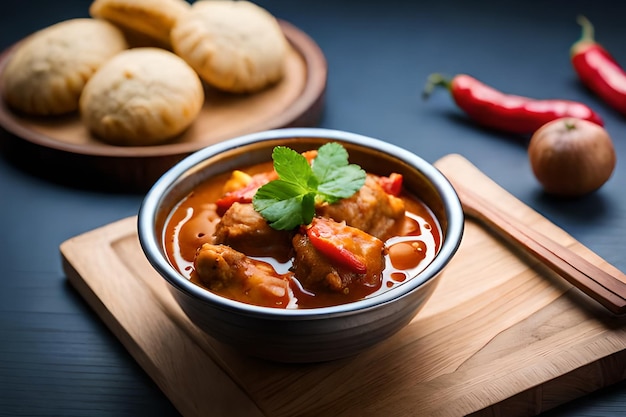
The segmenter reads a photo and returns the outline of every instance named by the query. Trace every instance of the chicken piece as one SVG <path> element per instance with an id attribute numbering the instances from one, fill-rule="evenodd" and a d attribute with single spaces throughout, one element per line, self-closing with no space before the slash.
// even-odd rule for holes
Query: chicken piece
<path id="1" fill-rule="evenodd" d="M 384 268 L 384 245 L 381 240 L 358 229 L 324 218 L 316 218 L 306 232 L 297 234 L 293 240 L 295 255 L 292 270 L 304 288 L 313 291 L 320 289 L 346 293 L 350 291 L 349 287 L 358 284 L 371 288 L 379 286 L 382 278 L 382 272 Z"/>
<path id="2" fill-rule="evenodd" d="M 204 287 L 225 297 L 251 304 L 270 307 L 285 307 L 290 304 L 291 295 L 289 284 L 290 274 L 278 274 L 270 264 L 250 258 L 244 254 L 225 245 L 216 245 L 205 243 L 199 248 L 194 263 L 195 270 L 192 279 Z"/>
<path id="3" fill-rule="evenodd" d="M 396 228 L 401 226 L 404 218 L 405 209 L 403 200 L 385 192 L 378 181 L 378 177 L 368 173 L 364 186 L 350 198 L 343 199 L 333 204 L 324 203 L 316 208 L 316 215 L 331 218 L 338 222 L 345 221 L 348 225 L 359 229 L 384 241 L 395 233 Z"/>
<path id="4" fill-rule="evenodd" d="M 221 220 L 216 227 L 214 243 L 227 245 L 250 256 L 269 256 L 285 263 L 291 256 L 291 240 L 294 232 L 276 230 L 270 227 L 265 219 L 254 209 L 252 204 L 234 203 L 224 214 Z"/>

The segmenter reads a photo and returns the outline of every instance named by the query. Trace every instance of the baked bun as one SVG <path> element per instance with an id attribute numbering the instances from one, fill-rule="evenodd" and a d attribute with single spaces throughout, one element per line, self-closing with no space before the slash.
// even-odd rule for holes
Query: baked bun
<path id="1" fill-rule="evenodd" d="M 88 9 L 91 16 L 108 20 L 125 30 L 130 32 L 130 37 L 137 39 L 137 35 L 142 35 L 157 41 L 159 45 L 170 47 L 170 31 L 180 15 L 188 11 L 190 7 L 189 3 L 182 0 L 95 0 Z"/>
<path id="2" fill-rule="evenodd" d="M 102 20 L 86 18 L 77 18 L 61 22 L 35 32 L 16 46 L 16 50 L 10 57 L 2 75 L 3 99 L 13 109 L 32 115 L 59 115 L 77 110 L 79 98 L 85 84 L 101 65 L 118 53 L 128 48 L 124 35 L 117 27 L 110 23 Z"/>
<path id="3" fill-rule="evenodd" d="M 218 0 L 199 0 L 191 5 L 190 11 L 180 17 L 171 32 L 171 41 L 174 52 L 186 60 L 208 84 L 225 91 L 236 93 L 255 92 L 277 82 L 283 77 L 288 43 L 276 19 L 266 10 L 248 1 Z"/>
<path id="4" fill-rule="evenodd" d="M 159 48 L 144 47 L 131 49 L 120 53 L 100 68 L 88 82 L 80 99 L 81 118 L 88 129 L 98 138 L 105 142 L 115 145 L 139 146 L 160 144 L 182 133 L 197 117 L 203 105 L 204 99 L 203 86 L 200 79 L 193 69 L 183 60 L 173 53 Z"/>

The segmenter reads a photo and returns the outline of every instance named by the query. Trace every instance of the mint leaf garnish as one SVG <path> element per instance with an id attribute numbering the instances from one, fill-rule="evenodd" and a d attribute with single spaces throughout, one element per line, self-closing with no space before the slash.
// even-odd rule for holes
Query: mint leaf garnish
<path id="1" fill-rule="evenodd" d="M 304 156 L 287 147 L 281 146 L 276 146 L 273 151 L 272 156 L 274 168 L 282 182 L 289 183 L 300 186 L 304 190 L 308 188 L 307 180 L 313 175 L 311 166 Z"/>
<path id="2" fill-rule="evenodd" d="M 324 202 L 333 203 L 341 199 L 350 197 L 364 185 L 366 172 L 357 165 L 348 163 L 348 153 L 343 146 L 337 143 L 331 142 L 321 146 L 316 157 L 310 165 L 304 156 L 289 148 L 282 146 L 275 147 L 272 154 L 273 164 L 279 178 L 268 183 L 259 188 L 253 199 L 253 205 L 256 211 L 262 215 L 275 230 L 289 230 L 311 222 L 315 214 L 315 204 Z"/>

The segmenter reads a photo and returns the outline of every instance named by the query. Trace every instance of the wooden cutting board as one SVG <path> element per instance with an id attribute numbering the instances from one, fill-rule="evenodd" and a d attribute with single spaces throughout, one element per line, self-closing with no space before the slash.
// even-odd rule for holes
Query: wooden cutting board
<path id="1" fill-rule="evenodd" d="M 231 416 L 456 416 L 472 414 L 482 416 L 532 416 L 595 390 L 626 378 L 626 318 L 616 318 L 534 261 L 522 256 L 474 222 L 468 221 L 460 250 L 446 269 L 432 298 L 408 326 L 386 341 L 357 356 L 328 363 L 308 365 L 280 365 L 233 353 L 197 329 L 178 307 L 165 284 L 142 254 L 136 232 L 136 217 L 130 217 L 70 239 L 60 246 L 66 276 L 184 416 L 226 415 Z M 446 175 L 478 190 L 486 199 L 611 273 L 617 270 L 572 237 L 495 184 L 462 156 L 448 155 L 435 164 Z"/>

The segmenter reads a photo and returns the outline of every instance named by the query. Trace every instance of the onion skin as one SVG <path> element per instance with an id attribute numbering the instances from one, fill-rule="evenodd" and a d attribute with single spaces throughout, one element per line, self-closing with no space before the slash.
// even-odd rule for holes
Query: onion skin
<path id="1" fill-rule="evenodd" d="M 611 137 L 604 128 L 594 123 L 582 119 L 572 118 L 561 118 L 547 123 L 541 127 L 533 134 L 529 143 L 528 152 L 529 161 L 534 175 L 547 193 L 564 197 L 576 197 L 590 193 L 598 189 L 612 176 L 616 163 L 616 155 Z"/>

